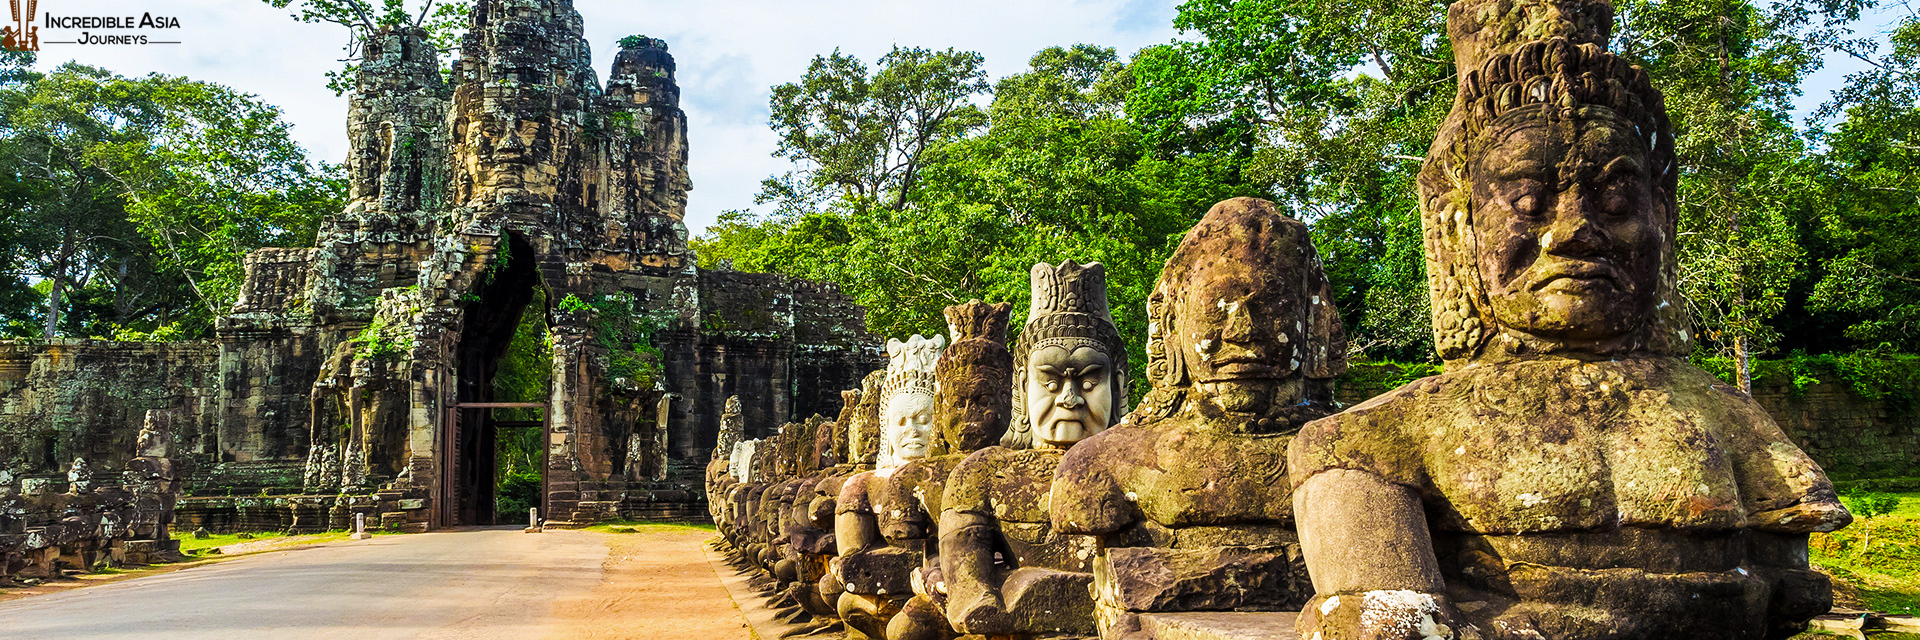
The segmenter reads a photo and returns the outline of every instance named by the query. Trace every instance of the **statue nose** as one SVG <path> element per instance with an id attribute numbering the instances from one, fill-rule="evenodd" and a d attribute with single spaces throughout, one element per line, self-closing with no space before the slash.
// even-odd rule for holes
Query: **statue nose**
<path id="1" fill-rule="evenodd" d="M 1077 384 L 1067 384 L 1056 398 L 1056 406 L 1072 410 L 1086 403 L 1082 395 Z"/>
<path id="2" fill-rule="evenodd" d="M 1251 341 L 1253 332 L 1253 322 L 1247 304 L 1243 301 L 1232 304 L 1229 308 L 1226 321 L 1222 329 L 1222 340 L 1240 343 Z"/>

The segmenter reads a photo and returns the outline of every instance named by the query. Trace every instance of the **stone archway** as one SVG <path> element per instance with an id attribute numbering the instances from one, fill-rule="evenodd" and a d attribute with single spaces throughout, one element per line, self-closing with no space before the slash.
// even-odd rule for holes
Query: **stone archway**
<path id="1" fill-rule="evenodd" d="M 551 414 L 546 400 L 551 394 L 551 387 L 539 400 L 517 399 L 506 401 L 495 397 L 494 379 L 530 301 L 551 299 L 544 295 L 535 296 L 536 288 L 545 289 L 536 266 L 535 249 L 521 234 L 509 231 L 499 253 L 463 301 L 461 333 L 452 353 L 457 386 L 444 420 L 439 457 L 441 502 L 438 507 L 441 526 L 489 525 L 501 520 L 495 513 L 497 465 L 495 445 L 500 428 L 540 428 L 544 437 Z M 503 420 L 495 415 L 495 409 L 542 409 L 538 425 L 522 424 L 527 420 Z"/>

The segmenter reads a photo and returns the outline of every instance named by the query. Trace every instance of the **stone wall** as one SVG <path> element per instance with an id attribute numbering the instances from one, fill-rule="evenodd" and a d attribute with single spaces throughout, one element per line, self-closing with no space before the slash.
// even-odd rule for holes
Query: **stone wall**
<path id="1" fill-rule="evenodd" d="M 1787 380 L 1763 379 L 1755 381 L 1753 395 L 1795 442 L 1837 479 L 1920 474 L 1920 410 L 1899 401 L 1875 401 L 1863 398 L 1844 383 L 1818 383 L 1797 389 Z M 1350 406 L 1393 389 L 1385 382 L 1401 377 L 1400 368 L 1390 364 L 1354 364 L 1336 385 L 1336 397 L 1343 406 Z M 1920 389 L 1914 389 L 1911 395 L 1920 398 Z"/>
<path id="2" fill-rule="evenodd" d="M 95 469 L 122 469 L 132 457 L 144 416 L 149 409 L 176 410 L 185 418 L 175 428 L 182 450 L 190 458 L 207 458 L 216 448 L 215 421 L 218 391 L 217 379 L 218 347 L 208 342 L 145 343 L 84 340 L 0 341 L 0 470 L 25 478 L 64 478 L 72 461 L 80 457 Z"/>

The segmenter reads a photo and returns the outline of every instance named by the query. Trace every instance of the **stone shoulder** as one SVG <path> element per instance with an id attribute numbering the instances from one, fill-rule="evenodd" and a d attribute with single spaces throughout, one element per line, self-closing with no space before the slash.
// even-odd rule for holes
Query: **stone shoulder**
<path id="1" fill-rule="evenodd" d="M 1158 464 L 1155 444 L 1162 434 L 1154 428 L 1139 426 L 1124 422 L 1078 443 L 1064 454 L 1053 479 L 1051 514 L 1054 528 L 1060 533 L 1094 535 L 1109 533 L 1125 527 L 1137 518 L 1138 508 L 1124 492 L 1120 470 Z"/>
<path id="2" fill-rule="evenodd" d="M 1314 475 L 1332 469 L 1347 469 L 1374 473 L 1391 482 L 1417 489 L 1426 484 L 1421 453 L 1424 439 L 1421 434 L 1405 429 L 1406 425 L 1419 423 L 1433 409 L 1435 396 L 1457 395 L 1460 389 L 1460 374 L 1443 373 L 1411 382 L 1335 414 L 1309 422 L 1295 436 L 1288 450 L 1289 481 L 1296 488 Z"/>

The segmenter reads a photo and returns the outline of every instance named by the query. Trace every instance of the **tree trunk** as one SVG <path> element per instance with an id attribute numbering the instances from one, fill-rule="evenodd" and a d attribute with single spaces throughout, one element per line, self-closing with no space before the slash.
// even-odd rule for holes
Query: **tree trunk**
<path id="1" fill-rule="evenodd" d="M 1735 375 L 1740 389 L 1751 396 L 1752 391 L 1748 344 L 1747 339 L 1742 336 L 1735 336 L 1733 340 Z"/>
<path id="2" fill-rule="evenodd" d="M 76 235 L 73 229 L 68 228 L 63 238 L 60 250 L 54 264 L 54 272 L 49 280 L 49 289 L 43 337 L 48 338 L 57 337 L 64 301 L 64 290 L 68 284 L 72 255 L 75 249 Z"/>

